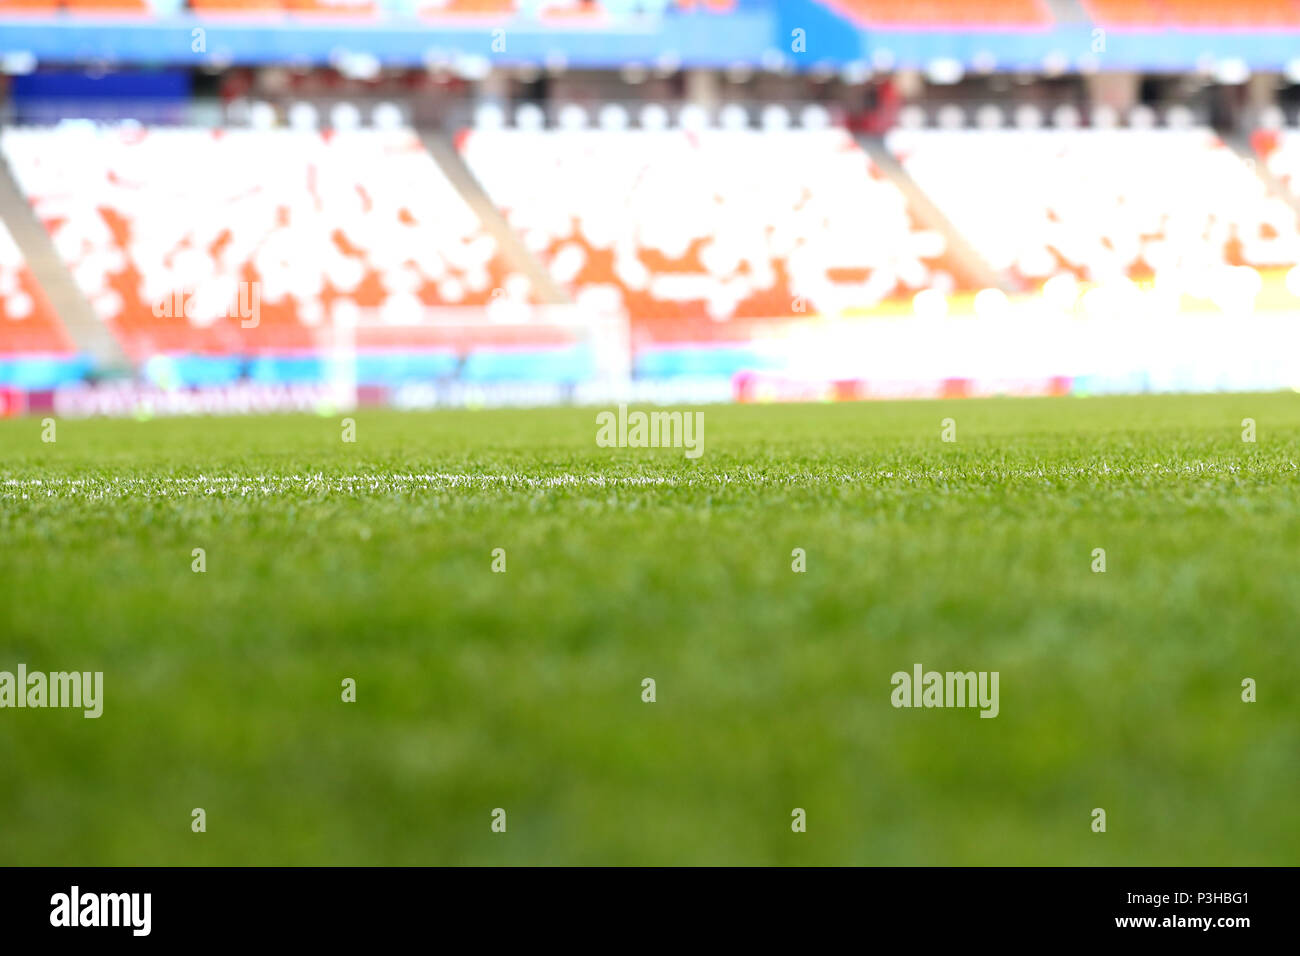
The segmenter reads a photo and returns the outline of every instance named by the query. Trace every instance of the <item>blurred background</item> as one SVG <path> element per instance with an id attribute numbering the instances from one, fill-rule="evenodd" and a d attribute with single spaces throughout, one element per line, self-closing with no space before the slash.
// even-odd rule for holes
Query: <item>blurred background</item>
<path id="1" fill-rule="evenodd" d="M 148 415 L 389 405 L 403 408 L 628 401 L 705 402 L 1288 389 L 1300 386 L 1300 0 L 188 0 L 0 0 L 0 414 Z"/>

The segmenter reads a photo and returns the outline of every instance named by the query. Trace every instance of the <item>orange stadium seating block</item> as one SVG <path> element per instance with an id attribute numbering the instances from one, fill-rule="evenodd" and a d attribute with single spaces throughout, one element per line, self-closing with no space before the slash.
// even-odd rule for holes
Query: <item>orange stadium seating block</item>
<path id="1" fill-rule="evenodd" d="M 1041 26 L 1052 22 L 1051 15 L 1043 0 L 832 0 L 830 5 L 861 23 L 876 25 L 905 26 L 985 25 L 992 26 Z"/>
<path id="2" fill-rule="evenodd" d="M 1161 27 L 1217 28 L 1248 27 L 1259 28 L 1300 26 L 1300 2 L 1296 0 L 1085 0 L 1085 6 L 1095 21 L 1104 25 L 1134 27 Z"/>
<path id="3" fill-rule="evenodd" d="M 190 0 L 191 9 L 199 13 L 283 13 L 286 8 L 285 0 Z"/>
<path id="4" fill-rule="evenodd" d="M 64 0 L 64 6 L 70 11 L 82 11 L 100 13 L 125 13 L 145 15 L 149 15 L 152 11 L 146 0 Z"/>
<path id="5" fill-rule="evenodd" d="M 61 6 L 61 0 L 0 0 L 0 15 L 27 12 L 41 14 L 53 12 Z"/>
<path id="6" fill-rule="evenodd" d="M 318 16 L 371 17 L 378 15 L 379 7 L 377 0 L 285 0 L 285 7 L 291 13 L 314 17 Z"/>
<path id="7" fill-rule="evenodd" d="M 596 307 L 622 307 L 635 320 L 727 323 L 860 307 L 934 288 L 950 291 L 961 283 L 942 236 L 921 226 L 903 196 L 843 129 L 761 132 L 756 130 L 572 131 L 475 130 L 459 139 L 467 162 L 529 248 L 546 263 L 554 279 Z"/>
<path id="8" fill-rule="evenodd" d="M 4 154 L 90 304 L 133 358 L 171 352 L 246 352 L 318 348 L 341 325 L 356 329 L 357 344 L 412 344 L 404 329 L 426 327 L 434 314 L 466 306 L 535 301 L 526 279 L 511 270 L 484 227 L 410 129 L 326 134 L 285 130 L 126 129 L 70 130 L 48 129 L 7 130 L 0 141 Z M 252 299 L 254 290 L 261 310 L 255 326 L 242 323 L 236 304 Z"/>
<path id="9" fill-rule="evenodd" d="M 886 141 L 912 177 L 992 266 L 1032 289 L 1060 275 L 1091 281 L 1166 279 L 1174 286 L 1193 288 L 1217 271 L 1245 265 L 1259 271 L 1290 268 L 1300 254 L 1300 223 L 1293 207 L 1270 190 L 1210 129 L 1181 130 L 895 130 Z M 980 190 L 969 189 L 972 181 L 983 184 Z"/>
<path id="10" fill-rule="evenodd" d="M 72 340 L 24 261 L 8 230 L 0 223 L 0 357 L 28 354 L 69 354 L 75 351 Z"/>

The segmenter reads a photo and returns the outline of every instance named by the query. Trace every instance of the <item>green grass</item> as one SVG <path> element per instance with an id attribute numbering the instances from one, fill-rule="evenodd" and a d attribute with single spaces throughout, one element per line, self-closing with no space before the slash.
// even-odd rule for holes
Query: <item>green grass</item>
<path id="1" fill-rule="evenodd" d="M 341 442 L 339 419 L 303 416 L 151 421 L 59 421 L 56 444 L 41 443 L 39 419 L 0 422 L 0 670 L 103 670 L 106 704 L 98 721 L 67 710 L 0 709 L 0 864 L 684 863 L 989 864 L 1290 864 L 1300 853 L 1295 803 L 1300 782 L 1300 395 L 708 407 L 703 454 L 595 446 L 595 410 L 357 413 L 357 443 Z M 973 710 L 892 708 L 890 676 L 918 662 L 938 670 L 999 671 L 1001 715 L 990 721 Z M 940 442 L 940 419 L 955 418 L 958 442 Z M 1258 702 L 1241 702 L 1242 678 L 1258 680 Z M 1242 443 L 1242 418 L 1258 421 L 1258 443 Z M 808 832 L 791 833 L 792 808 L 807 810 Z M 190 832 L 193 807 L 206 809 L 207 833 Z M 507 833 L 489 831 L 495 807 L 508 811 Z M 507 550 L 507 573 L 491 573 L 492 549 Z M 343 678 L 357 680 L 358 702 L 341 702 Z M 642 678 L 657 680 L 657 702 L 641 702 Z M 205 548 L 207 573 L 191 572 L 192 548 Z M 1089 570 L 1096 547 L 1107 549 L 1107 573 Z M 807 573 L 790 571 L 795 547 L 807 550 Z M 1091 832 L 1094 807 L 1107 811 L 1107 833 Z"/>

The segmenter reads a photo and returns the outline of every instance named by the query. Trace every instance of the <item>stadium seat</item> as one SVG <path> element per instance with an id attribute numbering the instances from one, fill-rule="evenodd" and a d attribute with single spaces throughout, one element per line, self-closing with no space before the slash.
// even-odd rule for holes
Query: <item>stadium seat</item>
<path id="1" fill-rule="evenodd" d="M 1255 27 L 1300 26 L 1300 3 L 1295 0 L 1084 0 L 1085 7 L 1095 22 L 1105 26 L 1128 27 Z"/>
<path id="2" fill-rule="evenodd" d="M 285 0 L 285 6 L 290 13 L 313 17 L 328 16 L 359 17 L 363 18 L 377 16 L 380 11 L 379 0 Z"/>
<path id="3" fill-rule="evenodd" d="M 0 221 L 0 358 L 37 353 L 65 355 L 74 352 L 73 342 L 25 262 L 8 229 Z"/>
<path id="4" fill-rule="evenodd" d="M 845 14 L 861 25 L 898 27 L 907 26 L 1014 26 L 1021 27 L 1049 25 L 1052 21 L 1050 12 L 1043 0 L 829 0 L 827 5 Z"/>
<path id="5" fill-rule="evenodd" d="M 1031 288 L 1061 274 L 1096 281 L 1165 277 L 1192 289 L 1223 267 L 1247 266 L 1260 270 L 1288 267 L 1300 259 L 1300 232 L 1295 211 L 1210 131 L 1202 129 L 1023 130 L 895 130 L 886 142 L 912 177 L 995 269 L 1004 271 Z"/>
<path id="6" fill-rule="evenodd" d="M 105 13 L 116 14 L 148 15 L 154 12 L 151 4 L 146 0 L 64 0 L 63 7 L 71 13 L 82 12 L 97 14 Z"/>
<path id="7" fill-rule="evenodd" d="M 0 147 L 91 305 L 133 356 L 179 352 L 225 353 L 308 348 L 330 342 L 334 327 L 355 325 L 358 346 L 376 338 L 400 346 L 401 330 L 428 323 L 448 308 L 530 298 L 527 280 L 511 272 L 478 219 L 411 131 L 350 131 L 32 128 L 5 131 Z M 246 316 L 255 307 L 256 323 Z"/>
<path id="8" fill-rule="evenodd" d="M 636 16 L 674 14 L 725 14 L 735 11 L 738 0 L 0 0 L 0 14 L 25 13 L 46 14 L 57 11 L 90 16 L 115 15 L 148 16 L 172 14 L 187 8 L 202 15 L 272 15 L 289 14 L 300 17 L 377 17 L 392 14 L 406 15 L 413 13 L 428 19 L 501 20 L 521 17 L 544 20 L 554 26 L 574 20 L 595 22 Z"/>
<path id="9" fill-rule="evenodd" d="M 62 4 L 62 0 L 0 0 L 0 15 L 8 15 L 29 13 L 39 15 L 46 15 L 59 9 Z"/>
<path id="10" fill-rule="evenodd" d="M 546 263 L 553 277 L 583 299 L 612 297 L 636 320 L 764 318 L 868 306 L 933 286 L 949 290 L 954 284 L 942 236 L 919 227 L 903 196 L 845 131 L 838 129 L 770 131 L 736 129 L 596 131 L 473 130 L 460 139 L 465 160 L 531 250 Z"/>
<path id="11" fill-rule="evenodd" d="M 1259 130 L 1252 137 L 1252 144 L 1270 172 L 1280 181 L 1293 197 L 1300 200 L 1300 132 L 1290 129 Z"/>
<path id="12" fill-rule="evenodd" d="M 282 13 L 286 8 L 285 0 L 189 0 L 189 7 L 197 13 L 206 14 L 217 14 L 232 13 L 237 14 L 260 13 Z"/>
<path id="13" fill-rule="evenodd" d="M 517 15 L 549 21 L 580 19 L 622 18 L 637 15 L 658 15 L 671 11 L 682 13 L 729 13 L 736 8 L 737 0 L 418 0 L 418 9 L 424 17 L 498 18 Z"/>

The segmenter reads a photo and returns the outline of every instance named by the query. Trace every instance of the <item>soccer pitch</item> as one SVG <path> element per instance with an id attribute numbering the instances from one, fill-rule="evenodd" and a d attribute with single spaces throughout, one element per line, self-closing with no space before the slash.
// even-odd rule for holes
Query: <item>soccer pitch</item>
<path id="1" fill-rule="evenodd" d="M 705 407 L 703 453 L 596 445 L 596 409 L 354 414 L 356 442 L 343 442 L 341 416 L 57 422 L 57 441 L 44 443 L 39 418 L 0 422 L 0 670 L 103 672 L 102 717 L 57 708 L 0 709 L 0 864 L 1294 864 L 1300 851 L 1295 805 L 1300 784 L 1300 395 L 1254 395 Z M 969 708 L 895 708 L 891 675 L 923 669 L 1000 674 L 997 717 Z M 953 418 L 956 442 L 941 441 L 942 419 Z M 1244 418 L 1256 422 L 1257 442 L 1242 441 Z M 1257 681 L 1257 701 L 1243 702 L 1244 679 Z M 796 807 L 806 812 L 806 833 L 791 829 Z"/>

